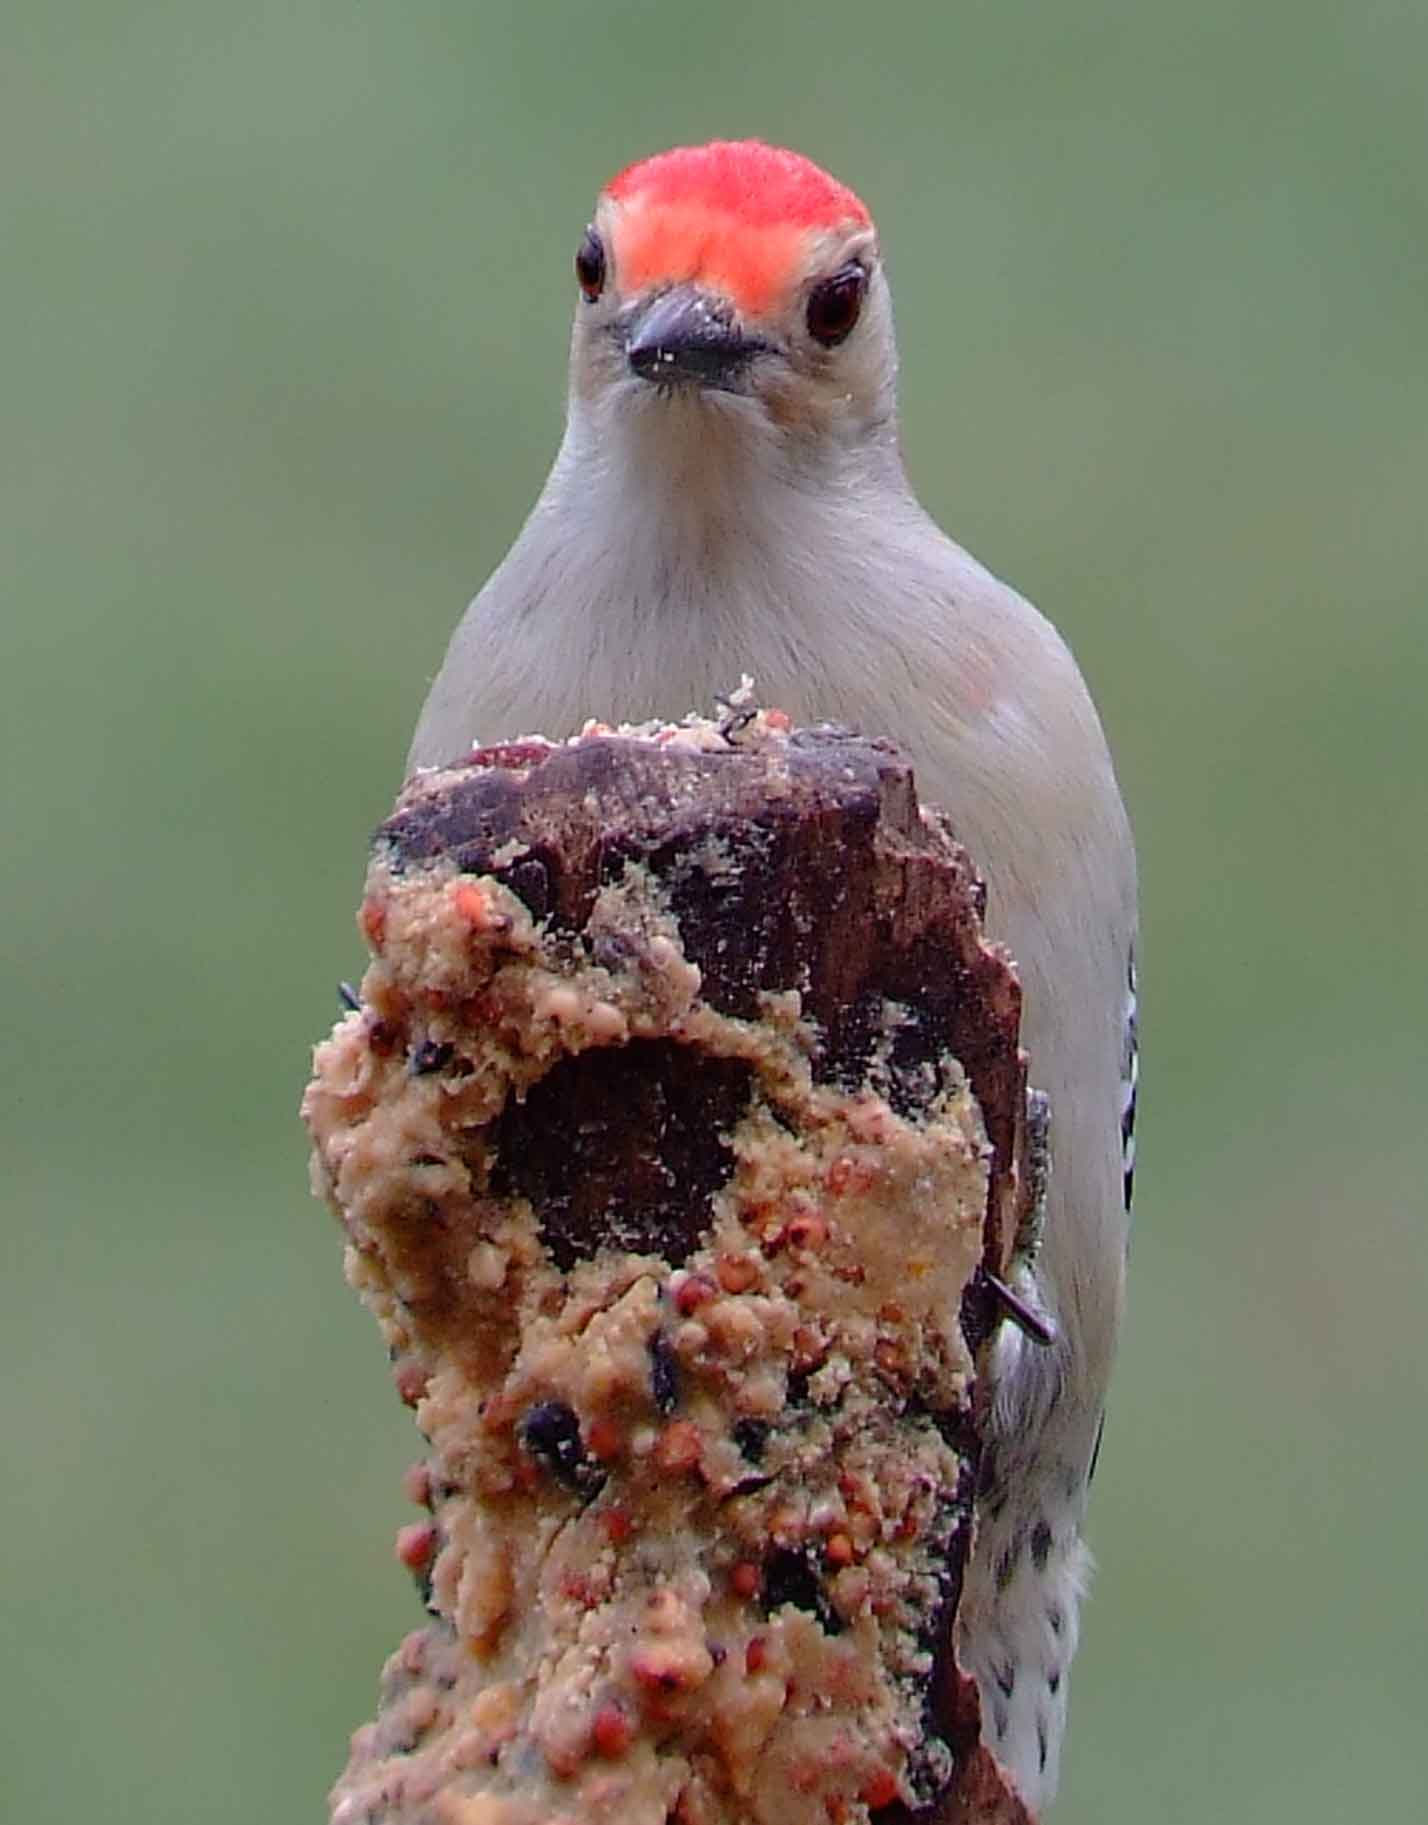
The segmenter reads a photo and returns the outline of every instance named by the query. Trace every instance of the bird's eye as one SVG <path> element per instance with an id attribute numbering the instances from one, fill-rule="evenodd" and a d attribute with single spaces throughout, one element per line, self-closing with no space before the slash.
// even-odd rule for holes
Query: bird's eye
<path id="1" fill-rule="evenodd" d="M 593 227 L 588 229 L 575 257 L 575 271 L 580 288 L 587 301 L 593 302 L 599 298 L 604 288 L 606 273 L 606 262 L 604 246 L 600 236 Z"/>
<path id="2" fill-rule="evenodd" d="M 857 324 L 868 283 L 867 270 L 858 262 L 850 262 L 833 275 L 817 284 L 810 294 L 807 307 L 807 324 L 810 335 L 824 347 L 832 347 L 843 341 Z"/>

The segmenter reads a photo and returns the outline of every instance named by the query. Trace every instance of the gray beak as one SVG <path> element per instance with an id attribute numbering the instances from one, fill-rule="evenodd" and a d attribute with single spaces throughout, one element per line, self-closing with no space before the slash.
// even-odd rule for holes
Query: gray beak
<path id="1" fill-rule="evenodd" d="M 727 391 L 742 391 L 747 368 L 754 357 L 770 345 L 741 331 L 728 309 L 692 286 L 678 286 L 656 298 L 629 326 L 625 351 L 633 373 L 657 385 L 693 385 Z"/>

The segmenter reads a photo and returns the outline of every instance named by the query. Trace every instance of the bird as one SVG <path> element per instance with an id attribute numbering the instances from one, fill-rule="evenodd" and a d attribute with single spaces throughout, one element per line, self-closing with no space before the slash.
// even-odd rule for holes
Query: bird
<path id="1" fill-rule="evenodd" d="M 1122 1306 L 1134 1140 L 1137 886 L 1133 840 L 1101 721 L 1074 659 L 1052 623 L 945 534 L 920 504 L 905 473 L 897 421 L 898 360 L 889 283 L 875 223 L 857 194 L 802 154 L 752 139 L 676 147 L 629 164 L 603 190 L 577 248 L 566 428 L 546 484 L 512 548 L 460 620 L 418 720 L 408 771 L 445 764 L 478 742 L 576 733 L 588 719 L 673 719 L 719 698 L 743 675 L 798 723 L 829 721 L 892 737 L 911 755 L 923 798 L 944 810 L 986 882 L 986 932 L 1009 949 L 1023 986 L 1023 1042 L 1049 1106 L 1051 1167 L 1040 1247 L 1018 1267 L 1011 1298 L 1033 1322 L 1001 1324 L 990 1353 L 990 1431 L 959 1618 L 959 1657 L 981 1692 L 984 1738 L 1035 1813 L 1054 1798 L 1080 1605 L 1090 1569 L 1083 1524 Z"/>

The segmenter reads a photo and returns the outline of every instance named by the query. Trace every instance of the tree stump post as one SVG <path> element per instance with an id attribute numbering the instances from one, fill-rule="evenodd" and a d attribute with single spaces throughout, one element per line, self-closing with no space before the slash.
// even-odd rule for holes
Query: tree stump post
<path id="1" fill-rule="evenodd" d="M 1009 960 L 981 937 L 982 887 L 943 819 L 919 809 L 909 764 L 889 744 L 833 730 L 788 731 L 774 712 L 744 720 L 481 749 L 459 766 L 414 778 L 377 836 L 359 923 L 373 954 L 359 1002 L 318 1050 L 303 1110 L 314 1142 L 314 1182 L 345 1226 L 348 1278 L 377 1317 L 428 1449 L 408 1485 L 429 1516 L 398 1536 L 430 1614 L 386 1665 L 377 1720 L 359 1730 L 332 1799 L 332 1825 L 744 1825 L 958 1825 L 1028 1820 L 980 1739 L 975 1684 L 956 1668 L 955 1626 L 981 1452 L 978 1370 L 999 1315 L 987 1274 L 1002 1275 L 1039 1178 L 1017 1037 L 1020 994 Z"/>

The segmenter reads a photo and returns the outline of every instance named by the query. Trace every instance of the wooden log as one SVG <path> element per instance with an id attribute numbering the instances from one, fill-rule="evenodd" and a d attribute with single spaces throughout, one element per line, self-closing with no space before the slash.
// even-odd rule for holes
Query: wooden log
<path id="1" fill-rule="evenodd" d="M 348 1277 L 377 1316 L 429 1450 L 409 1479 L 430 1518 L 398 1537 L 431 1615 L 387 1663 L 377 1721 L 359 1731 L 333 1798 L 333 1825 L 376 1819 L 439 1825 L 735 1825 L 826 1825 L 829 1820 L 1011 1825 L 1027 1816 L 980 1742 L 976 1693 L 952 1651 L 981 1451 L 977 1369 L 998 1317 L 987 1274 L 1001 1275 L 1037 1187 L 1013 968 L 981 935 L 982 889 L 944 820 L 919 809 L 909 766 L 889 744 L 830 730 L 794 731 L 762 713 L 743 724 L 504 745 L 412 782 L 377 836 L 360 923 L 374 955 L 356 1008 L 321 1047 L 303 1109 L 314 1141 L 314 1180 L 346 1227 Z"/>

